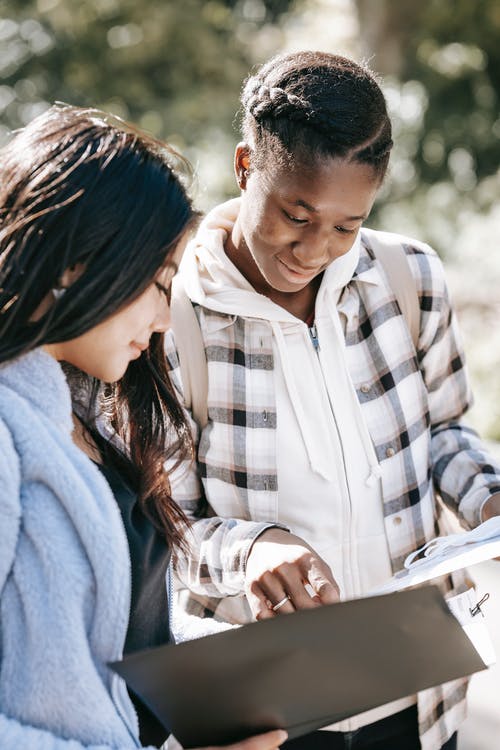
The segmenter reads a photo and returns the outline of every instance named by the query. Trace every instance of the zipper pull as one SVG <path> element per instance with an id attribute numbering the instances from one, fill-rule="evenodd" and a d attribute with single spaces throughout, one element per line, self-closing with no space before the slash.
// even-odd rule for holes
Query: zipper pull
<path id="1" fill-rule="evenodd" d="M 313 346 L 316 351 L 316 353 L 320 349 L 316 326 L 314 323 L 309 329 L 309 333 Z"/>

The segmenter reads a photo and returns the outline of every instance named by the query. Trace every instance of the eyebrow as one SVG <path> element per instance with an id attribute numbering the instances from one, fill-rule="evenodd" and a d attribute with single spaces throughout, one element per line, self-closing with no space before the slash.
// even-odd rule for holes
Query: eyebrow
<path id="1" fill-rule="evenodd" d="M 318 213 L 317 209 L 312 206 L 302 199 L 299 199 L 295 201 L 289 200 L 289 204 L 296 206 L 301 207 L 312 213 Z M 367 214 L 363 214 L 361 215 L 357 215 L 343 218 L 344 221 L 351 221 L 364 220 L 367 218 Z"/>

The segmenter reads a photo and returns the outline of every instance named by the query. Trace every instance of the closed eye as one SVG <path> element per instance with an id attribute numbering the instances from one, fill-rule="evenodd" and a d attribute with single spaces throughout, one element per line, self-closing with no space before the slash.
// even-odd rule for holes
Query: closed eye
<path id="1" fill-rule="evenodd" d="M 301 225 L 306 224 L 309 220 L 300 218 L 290 215 L 287 211 L 283 211 L 284 214 L 287 219 L 292 222 L 292 223 Z"/>
<path id="2" fill-rule="evenodd" d="M 358 230 L 356 229 L 350 229 L 340 226 L 335 226 L 335 230 L 343 234 L 352 234 L 356 232 Z"/>
<path id="3" fill-rule="evenodd" d="M 155 281 L 155 285 L 159 292 L 165 296 L 167 300 L 168 304 L 170 304 L 171 296 L 171 287 L 165 287 L 164 285 L 157 281 Z"/>

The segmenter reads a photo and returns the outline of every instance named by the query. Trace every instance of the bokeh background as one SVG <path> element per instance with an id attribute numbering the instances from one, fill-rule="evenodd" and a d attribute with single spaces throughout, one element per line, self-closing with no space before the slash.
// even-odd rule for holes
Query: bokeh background
<path id="1" fill-rule="evenodd" d="M 97 106 L 134 121 L 156 135 L 171 140 L 195 165 L 197 202 L 204 209 L 235 192 L 231 157 L 238 138 L 238 98 L 241 82 L 251 68 L 278 51 L 307 48 L 341 52 L 366 61 L 381 75 L 393 118 L 396 144 L 388 179 L 369 223 L 373 226 L 413 235 L 431 243 L 443 258 L 462 327 L 477 401 L 469 419 L 490 440 L 500 440 L 500 247 L 500 110 L 500 0 L 188 0 L 0 0 L 0 144 L 12 129 L 21 126 L 54 101 Z"/>
<path id="2" fill-rule="evenodd" d="M 412 235 L 431 243 L 443 258 L 462 329 L 476 400 L 468 420 L 490 441 L 500 441 L 500 111 L 500 0 L 135 0 L 0 0 L 0 144 L 8 138 L 11 130 L 25 124 L 55 101 L 96 106 L 134 121 L 157 136 L 170 140 L 190 158 L 196 170 L 195 199 L 202 210 L 237 192 L 232 173 L 232 154 L 238 138 L 238 98 L 242 80 L 253 67 L 276 52 L 307 48 L 339 52 L 367 62 L 380 74 L 393 119 L 396 144 L 388 177 L 368 225 Z M 490 671 L 486 685 L 473 707 L 475 719 L 464 734 L 461 750 L 498 748 L 500 728 L 500 676 Z M 493 562 L 486 570 L 486 582 L 496 581 L 500 599 L 500 581 Z"/>

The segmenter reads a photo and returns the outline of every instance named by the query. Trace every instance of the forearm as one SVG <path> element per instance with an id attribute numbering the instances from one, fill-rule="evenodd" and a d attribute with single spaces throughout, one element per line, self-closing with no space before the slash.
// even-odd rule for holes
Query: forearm
<path id="1" fill-rule="evenodd" d="M 471 528 L 479 525 L 482 506 L 490 496 L 500 490 L 500 465 L 491 457 L 475 432 L 465 426 L 461 420 L 472 402 L 472 398 L 457 321 L 452 309 L 440 261 L 436 256 L 418 255 L 419 262 L 425 272 L 420 279 L 422 298 L 426 298 L 426 304 L 422 311 L 422 327 L 419 350 L 419 364 L 428 394 L 428 408 L 431 427 L 431 453 L 432 479 L 436 490 L 446 504 Z"/>
<path id="2" fill-rule="evenodd" d="M 432 432 L 432 446 L 433 480 L 437 491 L 445 503 L 461 517 L 471 529 L 485 519 L 483 508 L 492 496 L 500 492 L 500 465 L 489 453 L 476 433 L 462 424 L 457 420 L 440 426 Z"/>

